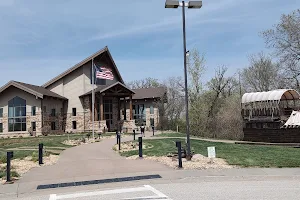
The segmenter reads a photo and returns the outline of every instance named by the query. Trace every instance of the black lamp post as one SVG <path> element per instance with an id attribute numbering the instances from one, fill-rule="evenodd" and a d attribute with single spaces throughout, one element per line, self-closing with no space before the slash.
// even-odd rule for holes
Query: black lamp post
<path id="1" fill-rule="evenodd" d="M 182 7 L 183 29 L 183 45 L 184 65 L 184 69 L 185 89 L 185 99 L 186 119 L 186 124 L 187 144 L 187 153 L 186 158 L 187 160 L 191 160 L 191 156 L 190 137 L 190 132 L 188 106 L 188 95 L 187 76 L 187 61 L 186 56 L 187 58 L 186 41 L 186 36 L 185 17 L 185 7 L 188 7 L 189 9 L 193 8 L 195 9 L 196 8 L 200 9 L 202 6 L 202 1 L 190 1 L 186 3 L 185 1 L 180 1 L 182 2 L 171 0 L 166 0 L 165 4 L 165 8 L 175 8 Z"/>

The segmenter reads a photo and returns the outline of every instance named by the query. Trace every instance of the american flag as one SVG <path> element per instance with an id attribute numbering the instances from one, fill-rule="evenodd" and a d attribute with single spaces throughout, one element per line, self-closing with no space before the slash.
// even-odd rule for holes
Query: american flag
<path id="1" fill-rule="evenodd" d="M 100 79 L 104 79 L 113 80 L 114 78 L 113 74 L 108 68 L 104 67 L 97 67 L 95 64 L 94 66 L 96 70 L 96 78 Z"/>

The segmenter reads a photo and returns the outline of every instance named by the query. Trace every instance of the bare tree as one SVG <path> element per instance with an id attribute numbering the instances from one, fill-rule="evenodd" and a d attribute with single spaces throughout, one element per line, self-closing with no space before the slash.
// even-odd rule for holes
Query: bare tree
<path id="1" fill-rule="evenodd" d="M 274 29 L 270 29 L 263 32 L 263 36 L 266 42 L 268 48 L 275 48 L 275 52 L 281 59 L 284 62 L 289 61 L 287 62 L 294 61 L 299 62 L 300 60 L 300 9 L 298 9 L 287 15 L 282 15 L 281 19 L 279 23 L 280 24 L 275 25 Z"/>
<path id="2" fill-rule="evenodd" d="M 277 89 L 283 87 L 284 83 L 283 82 L 282 74 L 280 70 L 280 65 L 277 63 L 272 62 L 271 58 L 267 56 L 262 52 L 256 55 L 252 55 L 249 57 L 250 65 L 248 68 L 244 68 L 242 72 L 242 77 L 244 86 L 247 92 L 248 91 L 268 91 L 273 89 Z"/>
<path id="3" fill-rule="evenodd" d="M 168 102 L 164 103 L 164 106 L 160 105 L 161 109 L 165 112 L 161 113 L 160 113 L 163 120 L 160 122 L 163 122 L 165 127 L 169 129 L 175 130 L 177 125 L 180 121 L 182 114 L 184 110 L 184 101 L 183 86 L 182 88 L 183 82 L 182 77 L 170 77 L 164 81 L 163 84 L 166 87 L 167 91 L 167 101 Z"/>
<path id="4" fill-rule="evenodd" d="M 199 53 L 197 49 L 193 49 L 190 54 L 190 56 L 186 59 L 188 59 L 187 62 L 189 77 L 189 98 L 191 102 L 197 101 L 200 95 L 201 95 L 202 85 L 202 80 L 201 80 L 204 73 L 205 67 L 205 58 L 203 54 L 201 56 Z"/>
<path id="5" fill-rule="evenodd" d="M 153 78 L 149 77 L 144 79 L 139 80 L 135 80 L 127 83 L 125 84 L 128 86 L 132 89 L 144 88 L 157 87 L 161 86 L 161 84 L 158 79 Z"/>
<path id="6" fill-rule="evenodd" d="M 287 15 L 282 15 L 279 23 L 272 29 L 267 30 L 262 33 L 262 35 L 265 40 L 267 47 L 274 49 L 274 53 L 280 60 L 284 67 L 285 67 L 286 71 L 285 75 L 289 82 L 292 81 L 293 87 L 300 89 L 299 85 L 300 71 L 300 8 Z"/>
<path id="7" fill-rule="evenodd" d="M 208 114 L 208 118 L 213 117 L 216 112 L 214 111 L 219 109 L 217 109 L 218 100 L 220 97 L 222 93 L 226 93 L 224 89 L 228 89 L 229 92 L 232 89 L 233 85 L 232 77 L 227 78 L 226 79 L 225 74 L 227 70 L 227 67 L 223 66 L 220 66 L 216 71 L 215 77 L 210 80 L 212 81 L 208 82 L 208 86 L 212 91 L 212 95 L 210 108 Z"/>

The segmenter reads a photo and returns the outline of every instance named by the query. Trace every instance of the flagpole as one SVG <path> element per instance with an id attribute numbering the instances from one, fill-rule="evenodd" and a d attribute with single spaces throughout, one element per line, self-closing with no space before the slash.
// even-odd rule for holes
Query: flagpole
<path id="1" fill-rule="evenodd" d="M 94 134 L 94 122 L 95 118 L 94 120 L 95 116 L 94 110 L 95 102 L 95 94 L 94 90 L 95 82 L 95 76 L 94 72 L 95 74 L 94 67 L 94 62 L 93 60 L 95 59 L 92 59 L 92 122 L 93 122 L 92 126 L 92 130 L 93 140 L 95 139 Z"/>

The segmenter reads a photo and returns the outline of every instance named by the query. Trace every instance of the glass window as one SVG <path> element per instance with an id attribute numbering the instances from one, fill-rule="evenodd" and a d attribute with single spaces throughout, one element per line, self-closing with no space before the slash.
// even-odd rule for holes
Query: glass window
<path id="1" fill-rule="evenodd" d="M 141 105 L 136 105 L 134 106 L 135 110 L 134 111 L 134 115 L 135 123 L 138 124 L 145 123 L 146 121 L 146 113 L 145 109 L 144 104 L 139 104 Z"/>
<path id="2" fill-rule="evenodd" d="M 73 129 L 77 129 L 77 122 L 76 121 L 72 121 L 72 127 Z"/>
<path id="3" fill-rule="evenodd" d="M 56 116 L 56 111 L 57 110 L 53 109 L 51 111 L 51 116 Z"/>
<path id="4" fill-rule="evenodd" d="M 72 116 L 76 116 L 76 108 L 72 108 Z"/>
<path id="5" fill-rule="evenodd" d="M 0 108 L 0 118 L 4 117 L 3 116 L 3 108 Z"/>
<path id="6" fill-rule="evenodd" d="M 150 118 L 150 126 L 154 126 L 154 118 Z"/>
<path id="7" fill-rule="evenodd" d="M 4 132 L 3 131 L 3 125 L 4 124 L 0 123 L 0 133 Z"/>
<path id="8" fill-rule="evenodd" d="M 154 114 L 154 109 L 152 104 L 150 107 L 150 114 Z"/>
<path id="9" fill-rule="evenodd" d="M 36 114 L 36 106 L 32 106 L 32 116 L 35 116 Z"/>
<path id="10" fill-rule="evenodd" d="M 36 131 L 36 122 L 31 122 L 32 130 L 32 131 Z"/>
<path id="11" fill-rule="evenodd" d="M 55 122 L 51 122 L 51 130 L 56 130 L 56 123 Z"/>
<path id="12" fill-rule="evenodd" d="M 16 97 L 14 98 L 8 102 L 8 128 L 10 132 L 21 131 L 26 131 L 26 100 L 23 99 L 19 97 Z"/>

